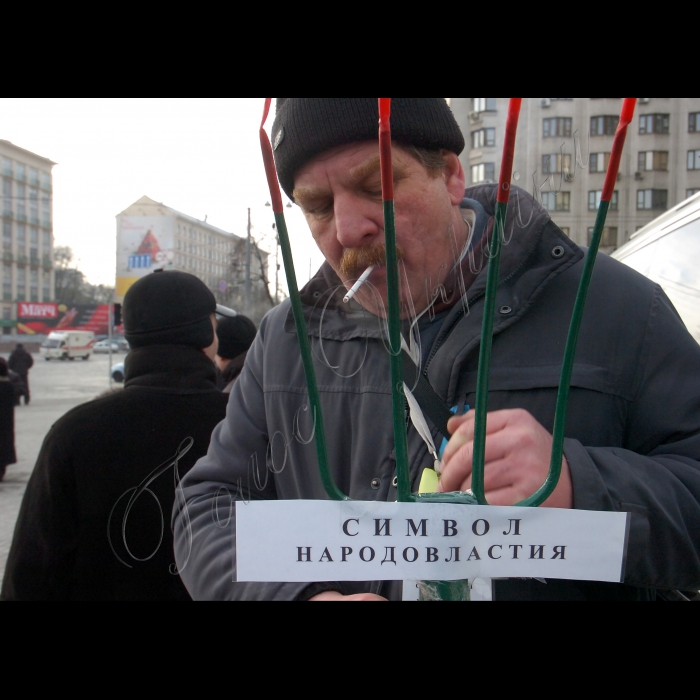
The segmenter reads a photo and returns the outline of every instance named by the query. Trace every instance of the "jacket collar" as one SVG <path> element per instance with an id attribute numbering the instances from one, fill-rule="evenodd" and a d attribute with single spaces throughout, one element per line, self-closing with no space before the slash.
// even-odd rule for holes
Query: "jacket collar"
<path id="1" fill-rule="evenodd" d="M 125 389 L 138 387 L 154 389 L 175 394 L 196 394 L 216 391 L 216 373 L 214 363 L 201 351 L 189 346 L 173 345 L 156 345 L 133 349 L 125 360 Z"/>
<path id="2" fill-rule="evenodd" d="M 548 282 L 583 257 L 581 249 L 552 223 L 550 215 L 526 191 L 512 186 L 510 197 L 499 275 L 499 287 L 527 273 L 528 279 L 519 289 L 520 294 L 514 312 L 504 324 L 515 322 L 543 290 Z M 357 302 L 342 304 L 346 289 L 327 261 L 312 279 L 300 292 L 309 335 L 326 339 L 342 341 L 358 338 L 386 338 L 384 321 L 364 310 Z M 487 277 L 486 257 L 477 258 L 477 272 L 471 272 L 469 260 L 465 260 L 462 266 L 466 291 L 462 299 L 456 299 L 452 306 L 452 311 L 444 326 L 449 329 L 452 320 L 463 316 L 471 304 L 485 293 Z M 467 189 L 463 206 L 470 209 L 469 200 L 477 202 L 493 222 L 498 185 L 483 185 Z M 292 333 L 296 332 L 291 307 L 286 318 L 285 331 Z M 486 243 L 490 231 L 481 240 Z M 495 333 L 504 328 L 496 327 Z"/>

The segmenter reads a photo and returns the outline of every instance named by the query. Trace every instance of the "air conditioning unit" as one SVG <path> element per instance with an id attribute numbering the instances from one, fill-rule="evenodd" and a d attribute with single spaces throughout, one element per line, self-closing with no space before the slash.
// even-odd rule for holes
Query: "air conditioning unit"
<path id="1" fill-rule="evenodd" d="M 647 104 L 649 103 L 651 98 L 638 98 L 639 103 L 642 104 Z"/>
<path id="2" fill-rule="evenodd" d="M 482 120 L 482 113 L 477 111 L 473 111 L 469 113 L 469 119 L 471 124 L 477 124 L 481 122 Z"/>
<path id="3" fill-rule="evenodd" d="M 551 107 L 551 98 L 542 98 L 541 101 L 541 107 L 543 108 L 547 108 Z"/>
<path id="4" fill-rule="evenodd" d="M 637 171 L 634 176 L 635 180 L 640 181 L 642 181 L 644 178 L 643 172 Z"/>

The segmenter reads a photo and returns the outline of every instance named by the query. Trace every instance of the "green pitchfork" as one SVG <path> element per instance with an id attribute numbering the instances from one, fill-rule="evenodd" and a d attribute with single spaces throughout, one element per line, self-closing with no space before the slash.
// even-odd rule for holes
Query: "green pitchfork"
<path id="1" fill-rule="evenodd" d="M 391 127 L 391 98 L 379 98 L 379 133 L 387 265 L 389 346 L 391 358 L 392 401 L 398 484 L 398 501 L 414 502 L 488 505 L 484 489 L 485 452 L 489 378 L 498 279 L 510 190 L 518 121 L 523 98 L 511 98 L 509 107 L 487 278 L 478 372 L 472 486 L 473 494 L 453 493 L 417 495 L 411 492 L 405 419 L 405 402 L 401 348 L 401 329 L 393 183 Z M 547 479 L 536 493 L 518 505 L 524 507 L 537 507 L 543 504 L 555 490 L 560 478 L 563 458 L 563 446 L 571 379 L 580 329 L 593 271 L 617 177 L 628 127 L 634 115 L 637 98 L 624 98 L 620 121 L 615 137 L 598 214 L 574 306 L 562 369 L 554 423 L 552 456 Z M 350 500 L 335 484 L 329 467 L 323 419 L 313 360 L 300 298 L 271 143 L 264 127 L 269 114 L 272 98 L 266 98 L 260 133 L 262 151 L 283 257 L 290 296 L 315 425 L 315 441 L 320 473 L 327 495 L 334 500 Z M 469 599 L 469 582 L 424 582 L 422 588 L 430 599 L 447 600 Z"/>

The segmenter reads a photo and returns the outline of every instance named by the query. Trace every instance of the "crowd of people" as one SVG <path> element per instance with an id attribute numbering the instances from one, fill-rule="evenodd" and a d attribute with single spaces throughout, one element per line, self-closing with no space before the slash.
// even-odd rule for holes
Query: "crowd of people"
<path id="1" fill-rule="evenodd" d="M 23 501 L 2 587 L 2 599 L 377 601 L 401 599 L 401 581 L 238 583 L 235 575 L 236 521 L 214 518 L 222 492 L 235 500 L 326 499 L 313 442 L 295 438 L 295 418 L 309 402 L 290 301 L 268 312 L 258 331 L 242 316 L 217 320 L 215 298 L 198 278 L 176 272 L 150 275 L 135 283 L 124 299 L 124 327 L 132 350 L 127 359 L 125 389 L 74 409 L 55 424 L 46 437 Z M 594 274 L 573 373 L 561 480 L 544 507 L 631 513 L 626 564 L 622 583 L 512 579 L 493 582 L 495 600 L 655 600 L 668 590 L 698 591 L 700 580 L 700 349 L 659 286 L 603 255 Z M 301 293 L 320 390 L 330 466 L 334 480 L 352 500 L 397 500 L 389 359 L 382 323 L 387 294 L 376 98 L 279 98 L 272 137 L 279 180 L 287 195 L 300 207 L 326 262 Z M 415 371 L 448 408 L 474 406 L 487 263 L 497 191 L 495 185 L 468 186 L 459 156 L 466 142 L 444 98 L 393 98 L 395 203 L 402 284 L 400 303 L 405 337 Z M 506 230 L 511 233 L 503 251 L 493 343 L 485 474 L 486 497 L 491 505 L 513 506 L 534 494 L 550 467 L 553 419 L 563 350 L 585 255 L 533 197 L 513 186 Z M 425 472 L 441 460 L 438 492 L 470 491 L 474 439 L 474 411 L 451 419 L 447 448 L 437 456 L 438 430 L 416 400 L 407 407 L 406 422 L 411 484 L 417 493 Z M 284 460 L 278 464 L 271 443 L 276 434 L 284 437 Z M 348 304 L 342 299 L 362 275 L 370 278 Z"/>

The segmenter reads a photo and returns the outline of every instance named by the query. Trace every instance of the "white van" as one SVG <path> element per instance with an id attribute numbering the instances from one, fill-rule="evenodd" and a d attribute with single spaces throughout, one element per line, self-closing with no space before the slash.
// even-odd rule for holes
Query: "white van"
<path id="1" fill-rule="evenodd" d="M 47 339 L 41 346 L 41 353 L 47 362 L 52 359 L 69 360 L 73 361 L 77 358 L 81 358 L 88 361 L 92 353 L 95 342 L 95 336 L 94 332 L 82 331 L 56 331 L 50 333 Z"/>

